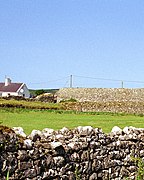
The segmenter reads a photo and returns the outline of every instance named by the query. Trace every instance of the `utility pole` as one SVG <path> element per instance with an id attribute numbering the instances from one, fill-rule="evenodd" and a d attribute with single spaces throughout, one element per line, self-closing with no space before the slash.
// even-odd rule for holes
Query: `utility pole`
<path id="1" fill-rule="evenodd" d="M 125 82 L 121 81 L 121 87 L 124 88 L 124 83 Z"/>
<path id="2" fill-rule="evenodd" d="M 70 88 L 72 88 L 73 78 L 71 74 L 70 77 Z"/>

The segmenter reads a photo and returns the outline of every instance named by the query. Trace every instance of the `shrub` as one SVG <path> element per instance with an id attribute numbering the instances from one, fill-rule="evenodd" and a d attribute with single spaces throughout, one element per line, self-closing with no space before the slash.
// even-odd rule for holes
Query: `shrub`
<path id="1" fill-rule="evenodd" d="M 136 179 L 139 180 L 143 180 L 144 178 L 144 161 L 140 158 L 139 157 L 137 158 L 132 157 L 132 159 L 136 164 L 138 167 L 138 169 Z"/>

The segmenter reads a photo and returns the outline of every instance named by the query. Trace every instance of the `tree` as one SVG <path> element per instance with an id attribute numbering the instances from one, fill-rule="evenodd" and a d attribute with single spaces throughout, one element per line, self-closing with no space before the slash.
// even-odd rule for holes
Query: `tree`
<path id="1" fill-rule="evenodd" d="M 46 92 L 42 89 L 40 89 L 35 91 L 36 96 L 40 95 Z"/>

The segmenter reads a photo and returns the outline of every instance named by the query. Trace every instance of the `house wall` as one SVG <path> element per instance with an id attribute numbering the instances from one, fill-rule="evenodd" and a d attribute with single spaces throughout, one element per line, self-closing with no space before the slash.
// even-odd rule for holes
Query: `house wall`
<path id="1" fill-rule="evenodd" d="M 9 95 L 12 96 L 18 96 L 18 93 L 16 92 L 2 92 L 2 97 L 8 97 Z"/>
<path id="2" fill-rule="evenodd" d="M 24 98 L 29 98 L 30 97 L 30 93 L 26 85 L 24 84 L 22 88 L 19 90 L 18 95 L 21 96 L 26 97 Z"/>

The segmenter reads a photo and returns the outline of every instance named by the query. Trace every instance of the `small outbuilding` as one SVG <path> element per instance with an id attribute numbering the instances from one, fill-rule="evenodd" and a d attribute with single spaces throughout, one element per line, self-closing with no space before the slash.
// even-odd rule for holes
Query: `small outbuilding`
<path id="1" fill-rule="evenodd" d="M 11 79 L 9 78 L 5 78 L 5 82 L 1 83 L 0 84 L 0 97 L 16 96 L 21 96 L 25 98 L 29 98 L 30 97 L 30 93 L 26 85 L 27 84 L 21 83 L 12 83 Z"/>

